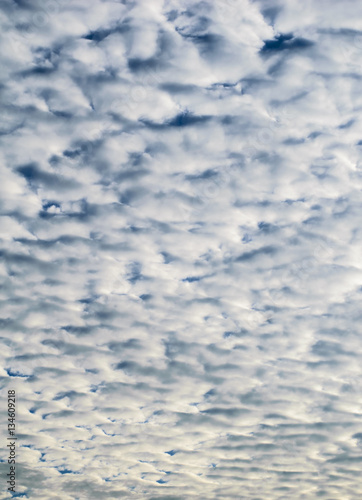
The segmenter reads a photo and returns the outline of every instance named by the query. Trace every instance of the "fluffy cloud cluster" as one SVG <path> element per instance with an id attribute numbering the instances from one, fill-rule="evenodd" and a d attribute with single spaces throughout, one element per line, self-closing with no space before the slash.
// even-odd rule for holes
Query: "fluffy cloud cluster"
<path id="1" fill-rule="evenodd" d="M 0 77 L 1 330 L 0 371 L 2 392 L 17 389 L 18 496 L 40 500 L 143 499 L 357 499 L 361 497 L 360 469 L 362 460 L 361 369 L 361 278 L 362 139 L 361 106 L 362 4 L 354 0 L 258 0 L 3 0 L 0 9 L 1 38 Z M 3 488 L 0 499 L 10 498 Z"/>

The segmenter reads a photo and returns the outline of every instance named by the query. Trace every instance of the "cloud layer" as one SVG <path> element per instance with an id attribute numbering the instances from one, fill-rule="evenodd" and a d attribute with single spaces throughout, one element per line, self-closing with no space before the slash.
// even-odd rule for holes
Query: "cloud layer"
<path id="1" fill-rule="evenodd" d="M 362 4 L 356 1 L 236 0 L 213 1 L 177 0 L 48 0 L 3 0 L 0 12 L 2 54 L 0 59 L 1 223 L 1 387 L 18 390 L 18 492 L 25 498 L 70 500 L 107 498 L 145 499 L 357 499 L 361 498 L 362 427 L 361 394 L 361 231 L 362 143 L 361 106 Z M 3 489 L 0 499 L 10 498 Z"/>

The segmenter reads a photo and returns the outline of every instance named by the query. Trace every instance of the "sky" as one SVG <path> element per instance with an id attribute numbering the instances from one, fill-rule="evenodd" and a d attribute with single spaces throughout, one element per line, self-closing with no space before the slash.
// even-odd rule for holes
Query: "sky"
<path id="1" fill-rule="evenodd" d="M 362 3 L 356 0 L 81 0 L 2 0 L 0 7 L 0 323 L 1 443 L 7 436 L 6 390 L 17 390 L 17 493 L 7 493 L 4 476 L 8 471 L 6 451 L 2 447 L 0 500 L 15 497 L 42 500 L 144 499 L 151 500 L 290 500 L 356 500 L 362 497 L 362 372 L 362 262 L 361 258 L 362 160 Z"/>

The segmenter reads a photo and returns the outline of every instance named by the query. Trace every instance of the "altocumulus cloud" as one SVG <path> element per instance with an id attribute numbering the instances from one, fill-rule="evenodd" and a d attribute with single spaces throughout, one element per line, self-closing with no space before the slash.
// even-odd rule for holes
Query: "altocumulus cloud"
<path id="1" fill-rule="evenodd" d="M 361 367 L 361 233 L 362 141 L 361 108 L 362 4 L 356 0 L 304 0 L 204 0 L 2 0 L 1 5 L 0 139 L 1 143 L 1 303 L 1 385 L 18 391 L 18 496 L 48 500 L 116 498 L 137 499 L 360 499 L 362 454 Z M 0 498 L 9 498 L 3 488 Z"/>

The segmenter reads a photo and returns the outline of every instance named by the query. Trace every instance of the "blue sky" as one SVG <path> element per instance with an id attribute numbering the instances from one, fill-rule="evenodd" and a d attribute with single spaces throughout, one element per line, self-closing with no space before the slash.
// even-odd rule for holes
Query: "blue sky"
<path id="1" fill-rule="evenodd" d="M 18 492 L 24 498 L 63 500 L 111 498 L 142 499 L 350 499 L 361 499 L 362 426 L 361 397 L 361 230 L 362 144 L 361 105 L 362 4 L 356 1 L 238 0 L 213 1 L 147 0 L 3 0 L 0 9 L 1 38 L 0 79 L 1 339 L 1 388 L 17 389 Z M 0 499 L 9 498 L 3 488 Z"/>

